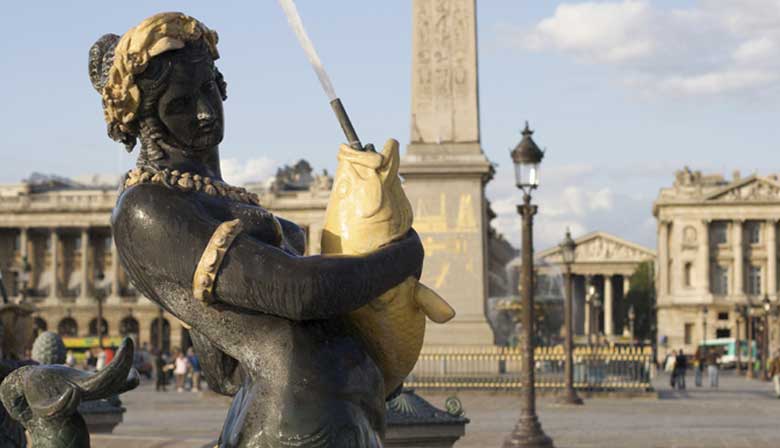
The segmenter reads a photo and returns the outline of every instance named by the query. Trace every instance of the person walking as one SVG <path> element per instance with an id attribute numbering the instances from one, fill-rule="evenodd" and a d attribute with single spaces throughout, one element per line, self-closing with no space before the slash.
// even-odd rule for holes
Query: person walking
<path id="1" fill-rule="evenodd" d="M 693 361 L 694 365 L 695 379 L 695 387 L 702 387 L 703 365 L 703 352 L 702 347 L 698 347 L 694 355 L 694 359 Z"/>
<path id="2" fill-rule="evenodd" d="M 168 365 L 164 356 L 162 352 L 158 350 L 155 353 L 155 364 L 156 386 L 156 391 L 161 391 L 166 392 L 167 381 L 166 377 L 168 368 Z"/>
<path id="3" fill-rule="evenodd" d="M 187 358 L 190 365 L 191 372 L 192 378 L 192 384 L 191 391 L 196 393 L 200 391 L 200 387 L 201 369 L 198 357 L 193 348 L 189 348 L 187 352 Z"/>
<path id="4" fill-rule="evenodd" d="M 685 378 L 688 364 L 686 356 L 681 348 L 676 356 L 675 363 L 675 382 L 677 389 L 682 390 L 686 389 Z"/>
<path id="5" fill-rule="evenodd" d="M 189 370 L 190 366 L 187 357 L 183 354 L 181 350 L 177 350 L 175 359 L 174 364 L 174 374 L 176 382 L 177 392 L 184 392 L 184 384 L 185 378 Z"/>
<path id="6" fill-rule="evenodd" d="M 709 384 L 709 388 L 718 388 L 719 371 L 718 358 L 718 352 L 715 350 L 710 350 L 706 358 L 707 364 L 707 369 Z"/>
<path id="7" fill-rule="evenodd" d="M 772 379 L 774 385 L 775 395 L 778 398 L 780 398 L 780 349 L 774 353 L 774 356 L 771 361 L 770 368 L 770 376 Z"/>

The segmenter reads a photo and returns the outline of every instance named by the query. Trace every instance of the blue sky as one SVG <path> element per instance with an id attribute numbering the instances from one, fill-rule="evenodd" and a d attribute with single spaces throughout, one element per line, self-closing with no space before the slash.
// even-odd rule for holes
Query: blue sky
<path id="1" fill-rule="evenodd" d="M 557 242 L 568 225 L 577 234 L 600 229 L 652 247 L 656 236 L 650 206 L 660 187 L 671 185 L 674 171 L 684 166 L 729 175 L 734 169 L 765 174 L 776 171 L 780 160 L 777 149 L 780 73 L 780 2 L 776 0 L 594 1 L 478 0 L 482 144 L 489 158 L 498 165 L 498 174 L 487 190 L 499 217 L 494 224 L 515 242 L 519 229 L 513 205 L 518 199 L 512 183 L 508 149 L 518 142 L 524 120 L 530 120 L 538 145 L 547 148 L 541 188 L 536 195 L 540 213 L 535 230 L 539 249 Z M 4 7 L 0 41 L 3 69 L 0 73 L 0 183 L 16 183 L 34 171 L 72 176 L 94 173 L 119 173 L 132 165 L 134 158 L 106 136 L 99 97 L 92 89 L 86 73 L 88 47 L 103 33 L 120 34 L 154 12 L 180 10 L 196 17 L 220 33 L 220 68 L 227 79 L 226 136 L 222 149 L 227 179 L 237 183 L 265 178 L 279 165 L 306 158 L 316 167 L 334 169 L 337 146 L 343 139 L 322 91 L 275 0 L 246 1 L 14 2 Z M 411 36 L 411 1 L 297 0 L 303 19 L 363 141 L 380 143 L 393 136 L 405 145 L 409 139 Z"/>

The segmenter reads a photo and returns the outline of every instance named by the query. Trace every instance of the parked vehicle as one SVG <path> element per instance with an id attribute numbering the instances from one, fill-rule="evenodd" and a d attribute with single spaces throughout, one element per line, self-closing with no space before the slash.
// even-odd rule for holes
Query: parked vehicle
<path id="1" fill-rule="evenodd" d="M 717 350 L 721 353 L 718 359 L 718 363 L 721 367 L 728 368 L 735 368 L 738 359 L 736 347 L 736 338 L 717 338 L 704 341 L 698 345 L 703 350 Z M 740 359 L 742 366 L 746 366 L 749 358 L 748 344 L 748 340 L 740 339 Z M 752 346 L 753 360 L 757 359 L 759 354 L 756 340 L 752 340 Z"/>

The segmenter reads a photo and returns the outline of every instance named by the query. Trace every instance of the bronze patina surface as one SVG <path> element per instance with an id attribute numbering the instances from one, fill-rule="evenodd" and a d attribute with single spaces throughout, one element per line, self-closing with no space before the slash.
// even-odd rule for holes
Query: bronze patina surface
<path id="1" fill-rule="evenodd" d="M 419 279 L 424 251 L 417 235 L 411 228 L 381 248 L 359 255 L 305 256 L 305 240 L 299 226 L 276 217 L 236 190 L 216 195 L 204 182 L 224 187 L 220 172 L 219 149 L 224 127 L 222 102 L 226 97 L 226 86 L 215 64 L 217 35 L 195 19 L 179 13 L 162 13 L 149 18 L 123 36 L 105 35 L 90 49 L 90 77 L 96 89 L 101 93 L 110 136 L 130 149 L 140 140 L 139 170 L 138 181 L 125 182 L 112 217 L 112 229 L 121 261 L 137 289 L 188 325 L 210 386 L 234 398 L 220 437 L 219 447 L 379 447 L 385 427 L 385 388 L 382 372 L 347 315 L 410 278 Z M 215 242 L 217 258 L 207 249 L 221 225 L 238 220 L 241 230 L 230 243 Z M 195 299 L 193 284 L 199 264 L 209 272 L 208 301 Z M 181 182 L 181 173 L 188 173 L 193 187 Z M 174 172 L 179 173 L 175 183 L 170 180 Z"/>

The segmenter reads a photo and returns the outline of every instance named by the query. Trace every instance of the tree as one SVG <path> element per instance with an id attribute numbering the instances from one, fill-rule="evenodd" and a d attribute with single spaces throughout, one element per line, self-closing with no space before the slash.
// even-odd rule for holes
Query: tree
<path id="1" fill-rule="evenodd" d="M 639 341 L 646 340 L 655 341 L 656 325 L 656 311 L 655 307 L 656 301 L 654 267 L 653 262 L 649 261 L 640 264 L 630 278 L 630 289 L 626 298 L 625 317 L 629 307 L 633 306 L 635 315 L 634 327 L 635 337 Z M 627 324 L 627 316 L 625 321 Z"/>

